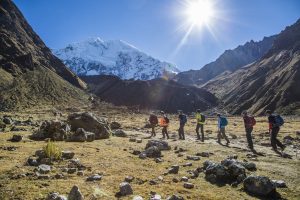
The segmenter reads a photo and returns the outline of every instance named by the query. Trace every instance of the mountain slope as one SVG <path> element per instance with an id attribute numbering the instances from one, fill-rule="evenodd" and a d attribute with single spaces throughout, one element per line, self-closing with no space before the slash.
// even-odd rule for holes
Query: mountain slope
<path id="1" fill-rule="evenodd" d="M 175 112 L 180 109 L 186 112 L 191 112 L 198 108 L 205 110 L 213 107 L 217 105 L 218 99 L 213 95 L 205 90 L 194 87 L 187 86 L 183 86 L 173 81 L 167 81 L 163 79 L 157 79 L 146 81 L 141 81 L 121 80 L 120 78 L 113 76 L 101 76 L 90 76 L 80 77 L 88 84 L 91 91 L 105 101 L 110 102 L 116 105 L 135 106 L 139 107 L 139 109 L 157 109 L 169 112 Z"/>
<path id="2" fill-rule="evenodd" d="M 72 71 L 79 75 L 115 75 L 123 79 L 132 79 L 147 80 L 157 78 L 164 76 L 174 76 L 179 70 L 173 65 L 169 63 L 159 61 L 159 60 L 147 55 L 131 45 L 123 41 L 117 40 L 107 41 L 103 41 L 99 38 L 93 38 L 86 41 L 69 45 L 65 48 L 54 51 L 55 55 L 59 57 Z"/>
<path id="3" fill-rule="evenodd" d="M 0 74 L 0 110 L 5 110 L 17 107 L 30 106 L 42 103 L 56 103 L 65 102 L 69 100 L 77 100 L 81 101 L 85 95 L 79 88 L 85 88 L 86 84 L 74 74 L 56 57 L 55 57 L 29 25 L 21 13 L 11 0 L 0 0 Z"/>
<path id="4" fill-rule="evenodd" d="M 184 72 L 179 73 L 175 78 L 179 83 L 189 85 L 201 85 L 212 79 L 217 76 L 225 72 L 233 72 L 241 67 L 251 63 L 261 58 L 271 47 L 276 36 L 272 36 L 270 37 L 266 37 L 261 41 L 257 42 L 251 41 L 239 46 L 232 50 L 227 50 L 215 61 L 206 65 L 199 70 L 192 70 Z"/>
<path id="5" fill-rule="evenodd" d="M 236 114 L 242 112 L 242 110 L 249 109 L 251 112 L 259 114 L 263 113 L 267 109 L 276 110 L 280 112 L 284 112 L 290 114 L 300 113 L 300 92 L 299 88 L 300 84 L 300 19 L 295 24 L 287 28 L 279 34 L 275 41 L 273 46 L 263 58 L 256 62 L 240 69 L 233 73 L 223 74 L 208 82 L 203 88 L 207 89 L 218 96 L 224 101 L 225 105 L 231 112 Z"/>

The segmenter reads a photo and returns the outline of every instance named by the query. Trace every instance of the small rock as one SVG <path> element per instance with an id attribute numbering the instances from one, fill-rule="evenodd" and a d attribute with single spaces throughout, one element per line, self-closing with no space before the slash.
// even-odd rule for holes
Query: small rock
<path id="1" fill-rule="evenodd" d="M 40 164 L 44 164 L 48 165 L 52 164 L 52 163 L 50 158 L 43 158 L 39 160 L 39 161 Z"/>
<path id="2" fill-rule="evenodd" d="M 47 180 L 51 178 L 50 175 L 42 174 L 40 174 L 36 177 L 39 179 L 43 179 Z"/>
<path id="3" fill-rule="evenodd" d="M 23 137 L 20 135 L 13 135 L 11 139 L 9 140 L 12 142 L 18 142 L 22 141 Z"/>
<path id="4" fill-rule="evenodd" d="M 144 199 L 140 196 L 135 196 L 134 195 L 133 200 L 142 200 Z"/>
<path id="5" fill-rule="evenodd" d="M 149 147 L 153 147 L 153 146 L 157 147 L 161 150 L 170 150 L 171 148 L 166 141 L 158 140 L 149 140 L 147 144 L 146 143 L 146 148 L 144 149 L 148 149 Z"/>
<path id="6" fill-rule="evenodd" d="M 80 191 L 78 187 L 79 186 L 74 185 L 76 186 L 73 186 L 68 196 L 68 200 L 84 200 L 84 197 Z"/>
<path id="7" fill-rule="evenodd" d="M 205 152 L 200 152 L 202 153 L 197 153 L 196 156 L 207 157 L 208 157 L 213 153 Z"/>
<path id="8" fill-rule="evenodd" d="M 30 166 L 38 166 L 39 164 L 37 160 L 37 159 L 30 157 L 29 159 L 28 157 L 27 164 Z"/>
<path id="9" fill-rule="evenodd" d="M 194 185 L 191 183 L 185 182 L 183 186 L 185 187 L 183 188 L 190 189 L 194 188 Z"/>
<path id="10" fill-rule="evenodd" d="M 140 159 L 146 159 L 147 157 L 148 156 L 144 153 L 140 153 L 139 156 Z"/>
<path id="11" fill-rule="evenodd" d="M 155 194 L 153 195 L 151 195 L 149 199 L 150 200 L 161 200 L 162 199 L 161 195 Z"/>
<path id="12" fill-rule="evenodd" d="M 272 181 L 275 185 L 277 188 L 287 188 L 287 187 L 286 183 L 282 180 L 272 180 Z"/>
<path id="13" fill-rule="evenodd" d="M 169 174 L 178 174 L 179 168 L 179 166 L 178 165 L 174 165 L 170 167 L 168 171 Z"/>
<path id="14" fill-rule="evenodd" d="M 159 183 L 155 180 L 150 180 L 149 183 L 151 185 L 157 185 Z"/>
<path id="15" fill-rule="evenodd" d="M 161 157 L 161 150 L 156 146 L 152 146 L 148 148 L 143 152 L 141 153 L 146 154 L 147 157 L 154 158 Z"/>
<path id="16" fill-rule="evenodd" d="M 184 198 L 178 195 L 174 195 L 167 197 L 167 199 L 165 200 L 184 200 Z"/>
<path id="17" fill-rule="evenodd" d="M 120 189 L 120 194 L 123 196 L 129 195 L 133 194 L 133 191 L 131 185 L 127 182 L 122 182 L 119 187 Z"/>
<path id="18" fill-rule="evenodd" d="M 4 122 L 2 123 L 8 124 L 6 125 L 13 124 L 13 120 L 12 119 L 8 117 L 4 117 L 2 121 Z"/>
<path id="19" fill-rule="evenodd" d="M 138 155 L 141 154 L 141 151 L 137 150 L 133 150 L 132 154 L 134 155 Z"/>
<path id="20" fill-rule="evenodd" d="M 53 177 L 55 177 L 55 179 L 63 179 L 64 177 L 64 175 L 62 174 L 57 174 Z"/>
<path id="21" fill-rule="evenodd" d="M 177 178 L 175 177 L 171 180 L 175 183 L 179 183 L 177 182 L 181 181 Z"/>
<path id="22" fill-rule="evenodd" d="M 128 182 L 129 183 L 133 181 L 134 179 L 134 177 L 132 176 L 126 176 L 125 178 L 125 182 Z"/>
<path id="23" fill-rule="evenodd" d="M 188 177 L 184 177 L 186 176 L 183 177 L 179 180 L 183 182 L 188 182 L 189 178 L 188 180 Z"/>
<path id="24" fill-rule="evenodd" d="M 155 161 L 156 163 L 160 163 L 163 162 L 163 159 L 159 158 L 156 158 Z"/>
<path id="25" fill-rule="evenodd" d="M 62 151 L 62 158 L 67 159 L 72 159 L 75 155 L 75 153 L 71 151 Z"/>
<path id="26" fill-rule="evenodd" d="M 245 167 L 247 170 L 252 171 L 256 171 L 257 170 L 256 165 L 255 163 L 251 162 L 244 162 L 240 164 L 244 165 L 242 166 Z"/>
<path id="27" fill-rule="evenodd" d="M 86 181 L 98 181 L 102 179 L 102 175 L 101 177 L 99 174 L 95 174 L 91 176 L 86 179 Z"/>
<path id="28" fill-rule="evenodd" d="M 130 139 L 129 137 L 129 142 L 136 142 L 136 138 L 131 137 Z"/>
<path id="29" fill-rule="evenodd" d="M 111 122 L 110 127 L 112 130 L 119 129 L 121 128 L 121 124 L 115 121 L 113 122 Z"/>
<path id="30" fill-rule="evenodd" d="M 49 193 L 46 199 L 47 200 L 66 200 L 68 199 L 64 196 L 58 194 L 60 193 L 54 192 L 50 192 L 52 193 Z"/>
<path id="31" fill-rule="evenodd" d="M 142 143 L 142 139 L 139 138 L 137 139 L 136 140 L 137 143 Z"/>
<path id="32" fill-rule="evenodd" d="M 188 162 L 190 163 L 187 163 L 183 164 L 183 168 L 184 167 L 192 166 L 192 163 Z"/>
<path id="33" fill-rule="evenodd" d="M 42 165 L 39 165 L 37 169 L 38 171 L 39 172 L 43 174 L 46 174 L 50 172 L 51 168 L 50 166 L 45 164 L 40 164 Z"/>
<path id="34" fill-rule="evenodd" d="M 77 174 L 79 176 L 84 176 L 84 171 L 78 171 Z"/>
<path id="35" fill-rule="evenodd" d="M 36 156 L 40 159 L 47 157 L 46 156 L 45 152 L 43 151 L 45 150 L 38 150 L 35 152 L 35 156 Z"/>
<path id="36" fill-rule="evenodd" d="M 187 160 L 191 160 L 196 161 L 200 160 L 200 157 L 198 156 L 192 156 L 188 155 L 186 158 Z"/>
<path id="37" fill-rule="evenodd" d="M 121 129 L 118 129 L 114 131 L 113 132 L 112 134 L 117 137 L 126 137 L 127 136 L 126 132 Z"/>
<path id="38" fill-rule="evenodd" d="M 72 174 L 76 172 L 77 170 L 77 168 L 68 168 L 68 169 L 67 173 L 70 174 Z"/>

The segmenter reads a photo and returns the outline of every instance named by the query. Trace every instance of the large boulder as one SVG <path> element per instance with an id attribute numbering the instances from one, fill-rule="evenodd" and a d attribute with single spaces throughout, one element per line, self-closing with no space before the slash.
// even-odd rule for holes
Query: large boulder
<path id="1" fill-rule="evenodd" d="M 146 150 L 141 153 L 142 154 L 146 155 L 146 157 L 152 158 L 156 158 L 161 157 L 161 151 L 158 147 L 154 146 L 152 146 L 146 149 Z"/>
<path id="2" fill-rule="evenodd" d="M 6 116 L 5 115 L 2 121 L 4 121 L 2 122 L 8 125 L 11 124 L 13 124 L 13 120 L 10 118 L 12 117 Z"/>
<path id="3" fill-rule="evenodd" d="M 68 118 L 68 124 L 72 125 L 71 126 L 71 130 L 75 132 L 78 128 L 82 128 L 87 131 L 90 132 L 95 133 L 95 139 L 104 139 L 109 138 L 110 133 L 109 124 L 106 119 L 102 118 L 98 118 L 91 113 L 87 112 L 83 113 L 74 113 L 69 115 Z"/>
<path id="4" fill-rule="evenodd" d="M 40 127 L 38 131 L 31 136 L 32 139 L 41 140 L 43 140 L 47 138 L 51 138 L 53 140 L 58 141 L 62 141 L 67 138 L 68 133 L 69 135 L 70 130 L 70 126 L 67 124 L 63 122 L 59 121 L 44 121 Z"/>
<path id="5" fill-rule="evenodd" d="M 212 163 L 214 164 L 209 165 L 206 169 L 205 173 L 206 177 L 211 177 L 208 175 L 214 175 L 216 177 L 217 181 L 224 182 L 226 182 L 228 180 L 229 174 L 226 168 L 222 164 L 218 164 Z"/>
<path id="6" fill-rule="evenodd" d="M 251 175 L 252 176 L 248 176 L 243 182 L 245 191 L 249 192 L 251 194 L 259 196 L 266 196 L 271 195 L 276 191 L 276 187 L 274 183 L 267 177 L 263 176 L 259 176 Z"/>
<path id="7" fill-rule="evenodd" d="M 161 150 L 170 150 L 171 148 L 166 141 L 158 140 L 149 140 L 147 144 L 146 145 L 145 149 L 148 149 L 150 147 L 155 146 L 159 148 Z"/>
<path id="8" fill-rule="evenodd" d="M 122 182 L 119 186 L 120 190 L 120 194 L 123 196 L 129 195 L 133 194 L 133 191 L 131 185 L 127 182 Z"/>

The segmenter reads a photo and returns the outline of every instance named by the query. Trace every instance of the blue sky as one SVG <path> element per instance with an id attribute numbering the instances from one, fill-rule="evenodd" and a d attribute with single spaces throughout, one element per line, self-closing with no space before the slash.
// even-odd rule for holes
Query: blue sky
<path id="1" fill-rule="evenodd" d="M 227 49 L 231 49 L 252 39 L 256 41 L 261 39 L 265 36 L 269 36 L 278 33 L 287 26 L 293 24 L 300 16 L 300 0 L 208 0 L 213 2 L 215 13 L 210 23 L 210 30 L 205 27 L 200 28 L 195 28 L 184 41 L 184 43 L 178 47 L 187 31 L 187 28 L 180 28 L 183 24 L 187 22 L 187 17 L 181 13 L 186 9 L 183 3 L 189 0 L 13 0 L 17 5 L 33 28 L 50 48 L 56 49 L 65 47 L 67 44 L 85 40 L 91 37 L 99 37 L 105 40 L 120 39 L 125 41 L 135 46 L 146 53 L 162 60 L 177 64 L 180 70 L 199 69 L 204 65 L 214 60 Z"/>

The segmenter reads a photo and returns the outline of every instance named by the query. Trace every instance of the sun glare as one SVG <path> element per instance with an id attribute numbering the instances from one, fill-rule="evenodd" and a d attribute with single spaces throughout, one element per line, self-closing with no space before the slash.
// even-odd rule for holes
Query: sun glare
<path id="1" fill-rule="evenodd" d="M 215 13 L 214 12 L 213 3 L 212 5 L 211 0 L 189 0 L 191 1 L 187 1 L 187 3 L 185 13 L 186 16 L 189 24 L 200 27 L 204 25 L 208 25 L 211 21 L 211 20 Z"/>

